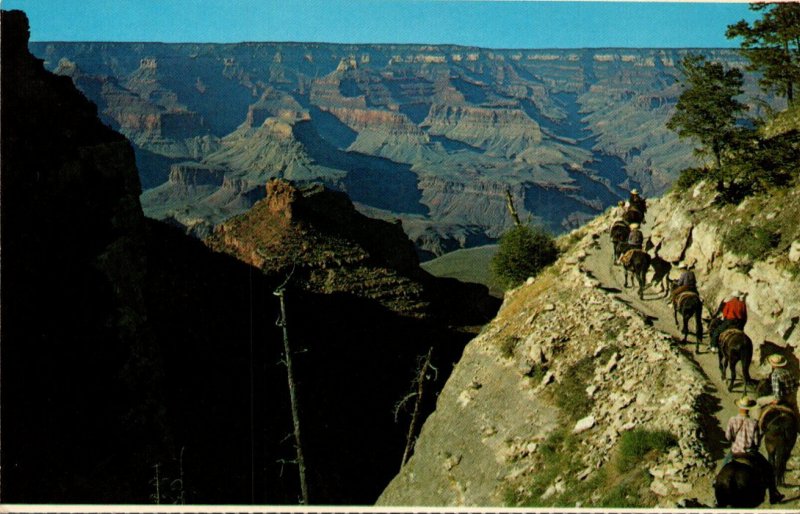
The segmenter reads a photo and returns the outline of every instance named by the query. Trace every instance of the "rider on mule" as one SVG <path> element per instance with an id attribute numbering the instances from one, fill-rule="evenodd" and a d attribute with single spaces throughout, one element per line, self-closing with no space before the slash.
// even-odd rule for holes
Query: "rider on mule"
<path id="1" fill-rule="evenodd" d="M 712 348 L 716 348 L 718 344 L 719 335 L 729 328 L 737 328 L 742 331 L 747 321 L 747 310 L 745 302 L 743 301 L 744 295 L 741 291 L 733 291 L 728 301 L 721 303 L 713 317 L 717 317 L 721 311 L 722 313 L 723 321 L 717 325 L 715 329 L 712 331 L 710 344 Z"/>
<path id="2" fill-rule="evenodd" d="M 786 368 L 788 361 L 783 355 L 777 354 L 773 354 L 768 357 L 768 361 L 772 369 L 770 376 L 772 394 L 758 399 L 759 405 L 783 405 L 790 408 L 794 412 L 796 416 L 800 416 L 797 403 L 798 379 L 790 370 Z"/>
<path id="3" fill-rule="evenodd" d="M 675 298 L 679 294 L 685 291 L 690 291 L 698 293 L 696 277 L 693 270 L 694 268 L 694 264 L 687 264 L 682 262 L 676 267 L 683 272 L 673 285 L 671 300 Z"/>
<path id="4" fill-rule="evenodd" d="M 646 203 L 645 199 L 640 196 L 637 189 L 633 189 L 630 191 L 629 204 L 643 214 L 646 212 Z"/>
<path id="5" fill-rule="evenodd" d="M 758 404 L 746 395 L 736 401 L 738 409 L 738 414 L 728 420 L 727 427 L 725 431 L 725 438 L 732 443 L 730 451 L 723 460 L 723 466 L 735 458 L 740 459 L 746 459 L 751 465 L 760 470 L 760 474 L 764 477 L 769 489 L 770 504 L 779 503 L 784 497 L 777 488 L 773 469 L 769 462 L 759 451 L 760 440 L 762 435 L 757 421 L 748 415 L 750 410 Z"/>
<path id="6" fill-rule="evenodd" d="M 642 233 L 639 229 L 639 223 L 631 223 L 630 226 L 631 231 L 630 231 L 627 242 L 629 249 L 637 249 L 641 250 L 643 246 L 644 241 L 644 237 Z"/>

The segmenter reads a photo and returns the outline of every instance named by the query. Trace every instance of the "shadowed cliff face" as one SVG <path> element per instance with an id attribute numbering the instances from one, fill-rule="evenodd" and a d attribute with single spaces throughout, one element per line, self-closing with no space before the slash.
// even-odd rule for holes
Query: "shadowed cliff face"
<path id="1" fill-rule="evenodd" d="M 160 479 L 161 503 L 178 502 L 182 491 L 186 503 L 295 503 L 299 495 L 292 442 L 285 369 L 280 365 L 282 344 L 274 289 L 286 277 L 268 273 L 210 248 L 163 223 L 144 218 L 138 199 L 140 189 L 131 144 L 98 120 L 96 108 L 77 92 L 69 79 L 50 74 L 26 51 L 28 24 L 23 13 L 2 12 L 2 290 L 0 294 L 2 351 L 2 501 L 9 503 L 150 503 Z M 429 383 L 423 416 L 432 410 L 436 393 L 469 337 L 446 327 L 444 316 L 432 308 L 419 317 L 404 316 L 373 299 L 343 291 L 327 294 L 290 285 L 287 293 L 289 330 L 293 348 L 311 498 L 314 503 L 371 503 L 399 466 L 411 413 L 401 411 L 395 423 L 394 405 L 409 393 L 419 359 L 431 346 L 440 377 Z M 407 274 L 417 264 L 409 242 L 403 239 L 406 251 L 384 257 L 385 264 Z M 181 170 L 199 185 L 215 181 L 213 169 L 199 167 Z M 441 286 L 429 304 L 441 305 L 451 290 Z M 462 313 L 461 323 L 478 324 L 486 318 Z M 149 97 L 170 98 L 154 84 Z M 183 469 L 183 491 L 176 485 Z"/>
<path id="2" fill-rule="evenodd" d="M 2 236 L 3 246 L 2 289 L 3 501 L 76 499 L 86 492 L 80 481 L 96 482 L 95 500 L 109 500 L 129 487 L 131 496 L 143 497 L 147 483 L 127 483 L 122 476 L 147 473 L 148 459 L 158 460 L 169 451 L 171 433 L 164 425 L 161 356 L 146 321 L 146 308 L 140 285 L 147 272 L 143 233 L 145 220 L 138 202 L 139 184 L 130 143 L 97 120 L 95 108 L 74 87 L 69 79 L 48 74 L 27 51 L 28 20 L 17 10 L 2 16 Z M 147 459 L 120 450 L 130 446 Z M 157 431 L 159 437 L 149 437 L 148 431 Z"/>
<path id="3" fill-rule="evenodd" d="M 263 196 L 263 184 L 270 178 L 284 178 L 299 184 L 318 182 L 347 193 L 363 212 L 380 213 L 385 218 L 400 218 L 421 256 L 437 255 L 454 246 L 495 239 L 512 223 L 505 210 L 505 189 L 515 191 L 519 212 L 557 233 L 579 226 L 637 187 L 649 196 L 666 191 L 679 170 L 694 164 L 691 144 L 664 128 L 680 93 L 677 64 L 686 51 L 677 49 L 493 50 L 442 45 L 336 45 L 293 43 L 210 44 L 34 43 L 30 48 L 46 61 L 46 66 L 70 77 L 99 107 L 101 117 L 134 141 L 144 189 L 142 204 L 147 215 L 159 219 L 171 218 L 192 230 L 201 220 L 206 227 L 244 211 Z M 176 169 L 196 169 L 198 164 L 224 172 L 225 184 L 197 187 Z M 704 50 L 709 57 L 740 68 L 744 63 L 734 50 Z M 760 96 L 754 83 L 746 84 L 748 96 Z M 502 195 L 482 194 L 496 189 Z"/>

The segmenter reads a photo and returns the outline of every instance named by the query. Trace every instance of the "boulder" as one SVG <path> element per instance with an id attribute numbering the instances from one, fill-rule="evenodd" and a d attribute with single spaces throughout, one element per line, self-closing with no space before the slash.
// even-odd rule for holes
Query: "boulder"
<path id="1" fill-rule="evenodd" d="M 794 241 L 791 245 L 789 251 L 788 257 L 791 262 L 796 263 L 800 262 L 800 241 Z"/>
<path id="2" fill-rule="evenodd" d="M 573 434 L 578 434 L 586 431 L 590 429 L 596 425 L 596 418 L 592 415 L 590 415 L 584 418 L 583 418 L 578 421 L 573 429 Z"/>
<path id="3" fill-rule="evenodd" d="M 670 491 L 669 487 L 662 481 L 656 477 L 650 485 L 650 490 L 654 493 L 659 496 L 667 496 Z"/>

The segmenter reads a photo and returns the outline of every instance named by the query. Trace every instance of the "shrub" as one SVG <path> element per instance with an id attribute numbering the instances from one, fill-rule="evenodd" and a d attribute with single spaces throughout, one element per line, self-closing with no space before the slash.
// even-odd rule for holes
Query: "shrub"
<path id="1" fill-rule="evenodd" d="M 680 191 L 684 191 L 689 189 L 708 175 L 708 170 L 701 168 L 686 168 L 681 171 L 679 177 L 674 183 L 674 189 Z"/>
<path id="2" fill-rule="evenodd" d="M 520 340 L 518 337 L 511 336 L 507 336 L 500 340 L 499 345 L 500 354 L 505 358 L 509 358 L 513 357 L 515 349 L 518 344 Z"/>
<path id="3" fill-rule="evenodd" d="M 763 227 L 755 227 L 744 224 L 742 225 L 737 225 L 730 229 L 723 239 L 723 244 L 727 249 L 736 254 L 747 256 L 754 260 L 758 260 L 762 258 L 772 249 L 776 247 L 780 244 L 781 236 L 778 232 L 771 230 L 771 226 Z"/>
<path id="4" fill-rule="evenodd" d="M 618 444 L 618 448 L 616 464 L 618 471 L 625 472 L 629 471 L 635 467 L 646 455 L 652 451 L 664 451 L 668 448 L 677 444 L 677 440 L 671 433 L 664 431 L 650 431 L 642 429 L 636 429 L 623 434 Z"/>
<path id="5" fill-rule="evenodd" d="M 515 287 L 530 277 L 537 275 L 544 267 L 555 261 L 558 255 L 558 250 L 552 236 L 540 227 L 532 227 L 524 225 L 518 225 L 505 232 L 500 238 L 498 250 L 491 262 L 491 271 L 501 285 L 507 288 Z"/>

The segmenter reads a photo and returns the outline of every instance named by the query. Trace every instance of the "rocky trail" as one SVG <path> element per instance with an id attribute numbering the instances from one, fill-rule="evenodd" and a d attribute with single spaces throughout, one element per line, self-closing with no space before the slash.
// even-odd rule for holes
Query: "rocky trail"
<path id="1" fill-rule="evenodd" d="M 689 321 L 689 335 L 686 343 L 682 343 L 682 321 L 678 316 L 679 327 L 674 323 L 672 307 L 657 286 L 645 288 L 643 299 L 638 298 L 636 287 L 624 288 L 624 275 L 622 267 L 613 265 L 613 249 L 608 234 L 602 233 L 582 263 L 582 271 L 599 282 L 600 287 L 639 312 L 647 324 L 671 336 L 679 348 L 707 379 L 706 397 L 703 406 L 707 411 L 705 433 L 708 449 L 717 460 L 717 471 L 728 448 L 728 443 L 724 441 L 724 427 L 729 417 L 736 415 L 735 400 L 744 394 L 741 366 L 737 366 L 737 379 L 732 392 L 727 390 L 727 382 L 721 379 L 717 354 L 709 350 L 709 336 L 706 323 L 698 354 L 694 352 L 696 339 L 694 320 Z M 766 501 L 760 508 L 793 509 L 800 507 L 800 451 L 796 446 L 788 465 L 786 479 L 787 486 L 780 489 L 786 497 L 782 504 L 771 506 Z M 706 485 L 694 489 L 707 491 L 707 495 L 697 498 L 705 505 L 714 505 L 712 476 Z M 757 349 L 750 368 L 751 377 L 756 381 L 766 375 L 759 366 Z M 646 223 L 642 228 L 646 238 L 649 230 Z M 747 388 L 751 395 L 753 388 Z"/>

